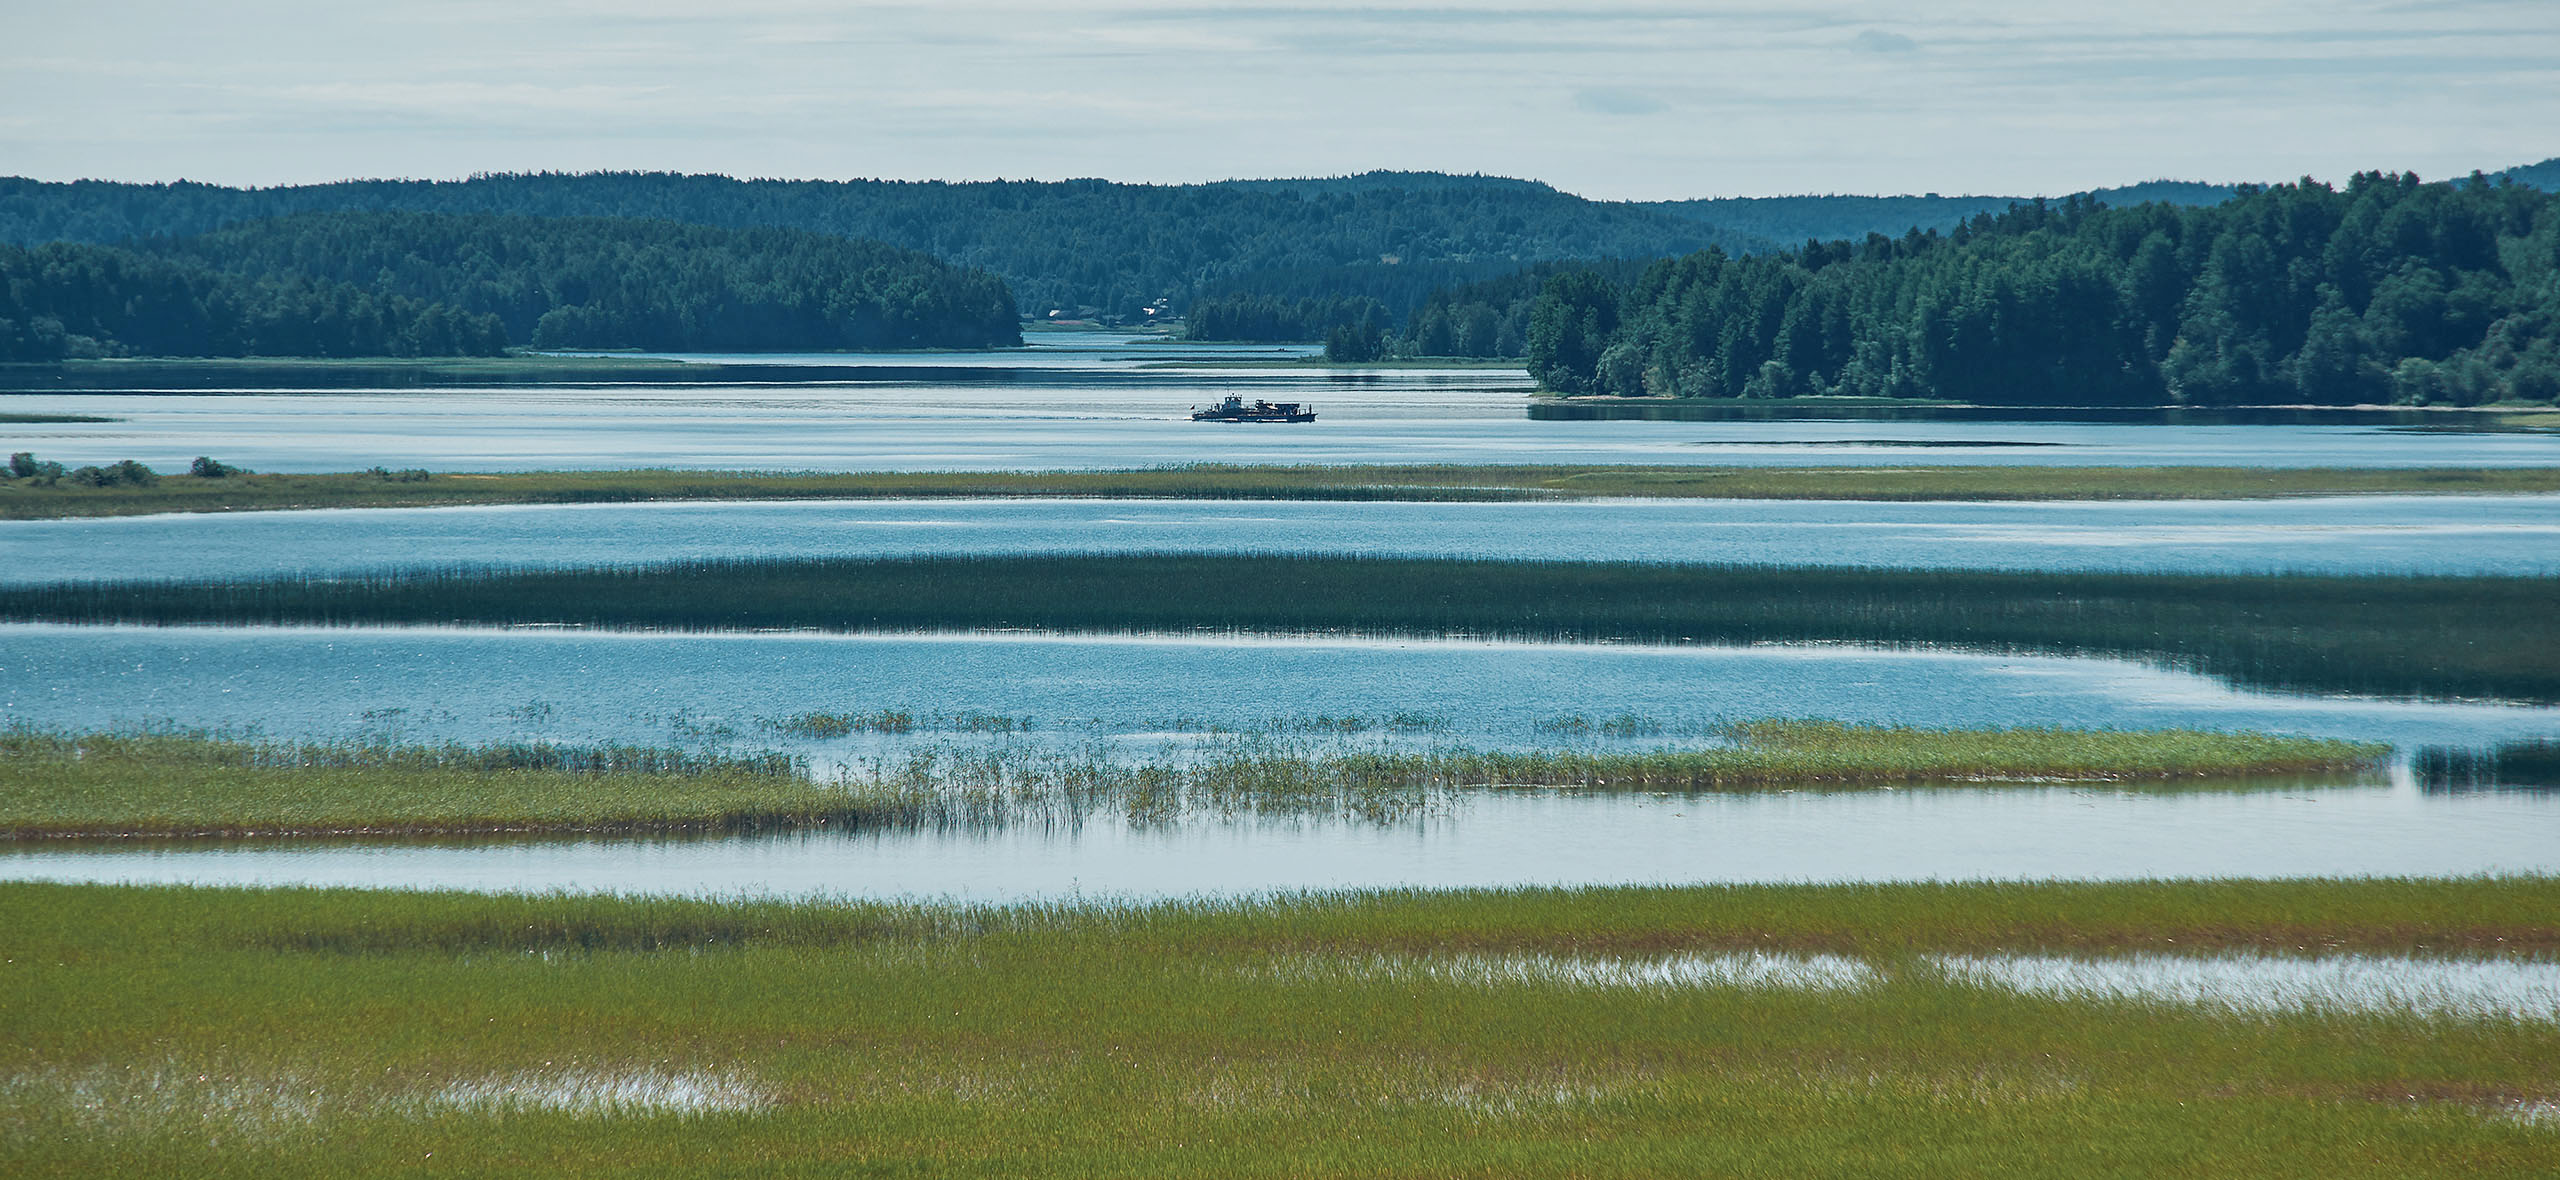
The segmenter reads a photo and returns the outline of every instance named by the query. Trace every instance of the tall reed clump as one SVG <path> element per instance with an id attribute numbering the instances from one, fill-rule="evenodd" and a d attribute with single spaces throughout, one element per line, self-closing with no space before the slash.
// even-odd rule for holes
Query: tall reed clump
<path id="1" fill-rule="evenodd" d="M 429 835 L 523 831 L 707 831 L 874 822 L 863 801 L 816 787 L 799 758 L 776 753 L 730 755 L 625 746 L 572 747 L 543 744 L 449 745 L 248 742 L 194 733 L 53 733 L 19 728 L 0 734 L 0 837 L 20 839 L 84 836 L 241 836 L 315 834 Z"/>
<path id="2" fill-rule="evenodd" d="M 1019 627 L 1098 631 L 1457 633 L 1540 639 L 1723 643 L 1834 641 L 2145 659 L 2273 689 L 2556 702 L 2560 691 L 2560 577 L 2071 574 L 1338 557 L 1135 555 L 694 562 L 633 568 L 421 571 L 365 577 L 183 582 L 72 583 L 0 588 L 0 619 L 81 622 L 253 624 L 552 623 L 615 628 L 872 630 Z"/>

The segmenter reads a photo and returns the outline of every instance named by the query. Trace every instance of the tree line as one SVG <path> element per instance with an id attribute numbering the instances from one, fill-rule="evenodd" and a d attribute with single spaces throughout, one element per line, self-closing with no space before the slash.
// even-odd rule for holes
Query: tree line
<path id="1" fill-rule="evenodd" d="M 1661 257 L 1716 245 L 1739 251 L 1770 245 L 1647 205 L 1586 200 L 1541 184 L 1487 177 L 1391 174 L 1329 180 L 1138 186 L 1097 180 L 948 182 L 750 180 L 664 173 L 542 173 L 483 176 L 452 182 L 379 180 L 253 189 L 186 183 L 154 185 L 0 179 L 0 241 L 30 244 L 61 239 L 102 243 L 198 235 L 232 224 L 323 211 L 394 211 L 566 218 L 637 218 L 730 228 L 769 227 L 884 242 L 1000 275 L 1030 315 L 1083 308 L 1126 317 L 1161 300 L 1213 292 L 1238 276 L 1294 269 L 1439 262 L 1519 264 L 1558 257 Z"/>
<path id="2" fill-rule="evenodd" d="M 496 316 L 512 340 L 542 347 L 635 347 L 681 351 L 825 349 L 983 348 L 1021 343 L 1012 295 L 1000 279 L 897 247 L 796 230 L 727 229 L 662 221 L 590 218 L 545 219 L 489 215 L 332 212 L 279 218 L 150 245 L 162 253 L 242 273 L 292 273 L 373 286 L 397 295 L 450 302 L 465 311 Z"/>
<path id="3" fill-rule="evenodd" d="M 1403 311 L 1370 295 L 1290 297 L 1259 292 L 1235 292 L 1198 301 L 1188 311 L 1186 335 L 1194 340 L 1256 342 L 1325 342 L 1330 359 L 1352 361 L 1397 358 L 1517 359 L 1524 356 L 1531 310 L 1548 280 L 1565 273 L 1594 272 L 1621 283 L 1633 281 L 1651 260 L 1556 260 L 1428 290 Z"/>
<path id="4" fill-rule="evenodd" d="M 192 261 L 106 246 L 56 242 L 31 249 L 0 245 L 0 361 L 40 361 L 113 356 L 430 356 L 489 355 L 503 351 L 508 337 L 495 316 L 465 312 L 443 303 L 292 273 L 232 274 Z"/>
<path id="5" fill-rule="evenodd" d="M 1950 399 L 1993 404 L 2418 404 L 2560 399 L 2560 197 L 2504 181 L 2433 183 L 2377 172 L 2356 175 L 2343 189 L 2309 181 L 2240 191 L 2220 206 L 2111 208 L 2090 198 L 2021 205 L 1938 231 L 1815 244 L 1780 254 L 1736 258 L 1715 249 L 1652 264 L 1630 283 L 1589 271 L 1564 271 L 1544 284 L 1529 317 L 1526 349 L 1532 374 L 1554 392 L 1726 398 L 1815 394 Z"/>
<path id="6" fill-rule="evenodd" d="M 895 247 L 793 230 L 735 230 L 653 221 L 391 213 L 315 213 L 251 223 L 187 237 L 149 239 L 114 247 L 54 242 L 31 250 L 0 246 L 0 358 L 37 361 L 86 356 L 393 356 L 490 355 L 514 344 L 693 351 L 974 348 L 1020 344 L 1013 298 L 1001 279 Z"/>

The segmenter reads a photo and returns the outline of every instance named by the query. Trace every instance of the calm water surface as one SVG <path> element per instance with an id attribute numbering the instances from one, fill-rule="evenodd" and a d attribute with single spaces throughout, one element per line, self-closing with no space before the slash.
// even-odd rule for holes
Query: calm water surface
<path id="1" fill-rule="evenodd" d="M 2452 497 L 2404 496 L 2213 502 L 1997 503 L 1651 500 L 1480 504 L 1079 500 L 963 500 L 546 506 L 349 510 L 0 522 L 0 582 L 141 578 L 229 578 L 354 572 L 418 566 L 572 566 L 731 558 L 826 558 L 1076 552 L 1323 553 L 1548 560 L 1861 565 L 1900 567 L 2220 573 L 2283 571 L 2484 574 L 2560 573 L 2560 496 Z"/>
<path id="2" fill-rule="evenodd" d="M 1526 376 L 1503 370 L 1387 370 L 1159 368 L 1152 365 L 1235 356 L 1235 348 L 1041 339 L 1020 352 L 886 357 L 699 357 L 801 365 L 833 363 L 843 381 L 695 386 L 129 394 L 49 393 L 0 396 L 8 411 L 105 415 L 116 423 L 0 426 L 0 444 L 77 465 L 135 458 L 166 471 L 206 454 L 263 471 L 342 471 L 374 466 L 493 470 L 659 467 L 764 470 L 983 470 L 1127 468 L 1189 463 L 1603 463 L 1888 466 L 1959 464 L 2334 466 L 2540 466 L 2560 464 L 2560 434 L 2409 433 L 2389 424 L 2251 425 L 2069 421 L 1532 421 Z M 1230 394 L 1314 403 L 1323 416 L 1314 424 L 1281 428 L 1190 423 L 1184 411 Z"/>
<path id="3" fill-rule="evenodd" d="M 2040 725 L 2254 729 L 2425 745 L 2476 747 L 2560 735 L 2560 708 L 2295 695 L 2237 690 L 2210 678 L 2111 660 L 1892 651 L 1847 647 L 1616 646 L 1503 642 L 1058 636 L 1029 634 L 887 635 L 594 633 L 559 630 L 95 627 L 0 625 L 0 718 L 48 728 L 159 724 L 261 732 L 277 738 L 604 742 L 789 749 L 835 763 L 915 745 L 951 742 L 1112 742 L 1137 751 L 1190 740 L 1211 728 L 1307 733 L 1321 717 L 1366 720 L 1355 740 L 1513 748 L 1572 744 L 1570 719 L 1648 721 L 1634 744 L 1695 744 L 1718 722 L 1778 716 L 1947 727 Z M 920 721 L 914 734 L 820 742 L 793 739 L 774 724 L 809 712 L 862 713 L 905 710 Z M 967 715 L 1028 720 L 1029 734 L 972 729 Z"/>
<path id="4" fill-rule="evenodd" d="M 1776 715 L 1935 726 L 2035 725 L 2251 728 L 2462 748 L 2560 736 L 2560 710 L 2241 692 L 2208 678 L 2114 661 L 1807 648 L 1699 648 L 1202 637 L 683 635 L 506 630 L 95 628 L 0 625 L 0 722 L 72 729 L 171 724 L 282 738 L 645 743 L 801 752 L 823 771 L 938 744 L 1179 754 L 1218 729 L 1348 745 L 1629 748 L 1711 743 L 1718 722 Z M 2275 424 L 2031 420 L 1533 421 L 1517 375 L 1478 371 L 1361 373 L 1144 367 L 1238 353 L 1083 337 L 1000 355 L 756 358 L 841 369 L 843 380 L 692 386 L 6 396 L 5 410 L 111 415 L 108 424 L 0 426 L 0 446 L 79 464 L 133 457 L 169 470 L 202 453 L 263 470 L 615 468 L 990 470 L 1142 467 L 1167 463 L 1595 462 L 1836 465 L 1853 493 L 1855 467 L 1924 464 L 2546 465 L 2560 462 L 2554 435 L 2405 433 L 2386 420 Z M 2524 783 L 2456 792 L 2416 782 L 2406 765 L 2357 783 L 2241 790 L 2132 791 L 2087 787 L 1697 796 L 1532 792 L 1479 795 L 1409 824 L 1200 820 L 1137 828 L 1110 816 L 1044 826 L 698 840 L 54 849 L 0 852 L 0 877 L 972 898 L 1147 897 L 1363 886 L 2560 871 L 2560 794 Z M 2215 504 L 1928 505 L 1689 502 L 1457 505 L 978 501 L 616 506 L 295 513 L 0 524 L 0 579 L 238 576 L 428 565 L 563 565 L 703 558 L 1031 552 L 1272 551 L 2048 569 L 2555 572 L 2560 497 L 2408 498 Z M 1320 404 L 1319 424 L 1278 430 L 1192 425 L 1182 411 L 1230 392 Z M 800 713 L 910 711 L 916 732 L 810 741 L 777 725 Z"/>
<path id="5" fill-rule="evenodd" d="M 0 853 L 0 878 L 23 879 L 764 895 L 1003 900 L 1241 895 L 1312 889 L 1710 882 L 2414 875 L 2560 871 L 2560 796 L 2522 791 L 2427 797 L 2405 784 L 2257 793 L 2152 794 L 2094 789 L 1935 790 L 1758 796 L 1511 794 L 1481 796 L 1443 819 L 1387 828 L 1324 823 L 1192 822 L 1165 829 L 1101 820 L 1070 828 L 806 835 L 678 841 L 519 842 L 452 845 L 253 845 Z"/>

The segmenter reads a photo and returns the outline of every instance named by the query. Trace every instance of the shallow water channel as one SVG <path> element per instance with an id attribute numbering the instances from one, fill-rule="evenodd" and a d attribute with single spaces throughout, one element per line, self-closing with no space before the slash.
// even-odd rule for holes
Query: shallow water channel
<path id="1" fill-rule="evenodd" d="M 2073 787 L 1724 795 L 1504 792 L 1479 795 L 1452 812 L 1392 825 L 1199 818 L 1171 825 L 1135 825 L 1105 816 L 1074 824 L 691 839 L 118 846 L 0 852 L 0 878 L 21 879 L 807 896 L 973 900 L 1111 900 L 1375 887 L 1496 887 L 1555 884 L 2418 875 L 2560 871 L 2560 797 L 2537 791 L 2428 796 L 2404 781 L 2342 787 L 2174 791 Z"/>
<path id="2" fill-rule="evenodd" d="M 592 566 L 702 560 L 1140 552 L 1345 554 L 1559 561 L 1622 561 L 2223 574 L 2267 572 L 2477 574 L 2560 574 L 2560 495 L 2328 497 L 2255 501 L 1999 503 L 1627 499 L 1528 503 L 1409 503 L 994 499 L 566 505 L 300 511 L 0 522 L 0 583 L 139 578 L 231 579 L 340 574 L 408 567 Z"/>
<path id="3" fill-rule="evenodd" d="M 1202 638 L 588 634 L 550 631 L 0 627 L 0 710 L 35 726 L 169 723 L 317 739 L 630 741 L 794 750 L 827 771 L 929 748 L 1092 749 L 1155 757 L 1241 736 L 1323 746 L 1641 748 L 1712 742 L 1715 722 L 1780 714 L 1923 725 L 2200 725 L 2467 746 L 2560 736 L 2560 709 L 2241 693 L 2210 679 L 2112 661 L 1817 648 L 1741 648 Z M 2426 784 L 2405 767 L 2341 782 L 2151 789 L 2088 785 L 1731 795 L 1485 791 L 1395 823 L 1193 815 L 1172 823 L 1136 823 L 1114 813 L 999 826 L 709 839 L 41 848 L 0 854 L 0 877 L 969 898 L 1150 897 L 1347 887 L 1948 878 L 2350 875 L 2560 871 L 2560 794 L 2528 784 Z M 913 732 L 796 738 L 775 723 L 820 711 L 911 711 Z"/>

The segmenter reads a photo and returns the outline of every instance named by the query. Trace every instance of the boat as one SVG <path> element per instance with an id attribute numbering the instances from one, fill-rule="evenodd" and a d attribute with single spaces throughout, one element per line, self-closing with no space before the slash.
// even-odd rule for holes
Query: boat
<path id="1" fill-rule="evenodd" d="M 1231 395 L 1213 407 L 1206 409 L 1194 408 L 1190 416 L 1195 421 L 1246 422 L 1312 422 L 1317 414 L 1300 403 L 1257 400 L 1248 405 L 1241 397 Z"/>

